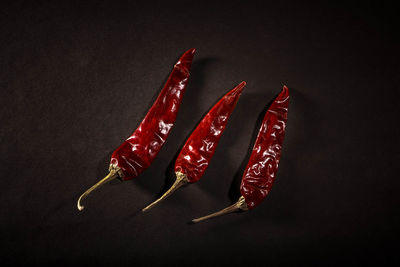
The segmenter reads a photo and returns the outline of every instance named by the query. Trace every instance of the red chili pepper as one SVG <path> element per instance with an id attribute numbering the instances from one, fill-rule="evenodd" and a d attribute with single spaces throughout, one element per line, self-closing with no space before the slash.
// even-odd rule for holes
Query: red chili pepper
<path id="1" fill-rule="evenodd" d="M 169 196 L 178 188 L 187 183 L 195 183 L 202 177 L 210 161 L 214 154 L 219 141 L 228 121 L 229 117 L 233 111 L 242 92 L 246 82 L 242 82 L 220 99 L 211 109 L 202 120 L 188 139 L 177 158 L 175 165 L 175 171 L 177 179 L 170 189 L 161 197 L 150 205 L 143 209 L 143 211 L 147 211 L 159 202 Z"/>
<path id="2" fill-rule="evenodd" d="M 111 157 L 110 165 L 109 169 L 110 173 L 104 178 L 89 189 L 78 199 L 77 208 L 81 211 L 84 207 L 80 205 L 80 201 L 88 195 L 92 191 L 102 185 L 118 177 L 124 180 L 129 180 L 136 177 L 148 168 L 159 152 L 169 134 L 171 129 L 174 124 L 186 87 L 190 73 L 189 73 L 194 54 L 196 49 L 191 49 L 186 51 L 175 65 L 164 87 L 151 108 L 139 126 L 114 152 Z"/>
<path id="3" fill-rule="evenodd" d="M 280 159 L 282 146 L 284 138 L 287 116 L 289 100 L 289 93 L 288 89 L 285 85 L 281 92 L 276 98 L 267 111 L 261 126 L 248 163 L 243 175 L 240 188 L 241 196 L 236 203 L 218 212 L 193 220 L 193 222 L 197 222 L 214 217 L 239 210 L 244 210 L 253 209 L 262 202 L 269 192 L 275 179 Z"/>

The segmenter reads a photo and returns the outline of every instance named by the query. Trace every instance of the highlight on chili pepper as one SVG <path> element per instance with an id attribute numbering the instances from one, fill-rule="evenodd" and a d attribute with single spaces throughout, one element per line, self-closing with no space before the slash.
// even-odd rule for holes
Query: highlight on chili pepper
<path id="1" fill-rule="evenodd" d="M 229 117 L 234 109 L 246 83 L 243 81 L 233 89 L 223 96 L 209 111 L 198 125 L 186 142 L 176 160 L 175 165 L 176 180 L 170 189 L 165 194 L 142 210 L 144 212 L 152 208 L 158 203 L 166 198 L 183 185 L 187 183 L 196 183 L 203 175 L 208 166 L 210 161 L 214 154 L 219 141 L 228 121 Z"/>
<path id="2" fill-rule="evenodd" d="M 284 85 L 282 90 L 268 109 L 264 118 L 255 142 L 249 161 L 243 174 L 240 189 L 241 196 L 237 202 L 230 206 L 222 210 L 206 216 L 191 220 L 195 223 L 218 216 L 237 211 L 244 211 L 253 209 L 263 201 L 270 191 L 276 176 L 281 155 L 281 151 L 285 133 L 287 118 L 289 99 L 289 89 Z"/>
<path id="3" fill-rule="evenodd" d="M 183 54 L 175 65 L 167 81 L 156 100 L 139 126 L 112 154 L 109 169 L 109 174 L 104 178 L 90 188 L 78 198 L 77 209 L 82 211 L 85 207 L 81 205 L 81 201 L 89 195 L 94 190 L 114 179 L 118 177 L 122 180 L 129 180 L 138 176 L 147 168 L 148 168 L 159 152 L 167 138 L 175 122 L 178 111 L 187 85 L 190 74 L 189 73 L 194 55 L 196 49 L 190 49 Z"/>

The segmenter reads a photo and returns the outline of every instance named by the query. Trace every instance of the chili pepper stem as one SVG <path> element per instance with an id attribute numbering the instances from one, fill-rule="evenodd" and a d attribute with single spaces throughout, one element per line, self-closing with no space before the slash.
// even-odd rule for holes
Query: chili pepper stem
<path id="1" fill-rule="evenodd" d="M 142 209 L 142 212 L 146 212 L 147 211 L 163 200 L 165 199 L 172 194 L 172 193 L 185 184 L 188 183 L 188 179 L 186 175 L 182 173 L 178 172 L 176 174 L 177 177 L 174 183 L 168 191 L 164 193 L 161 197 L 146 207 Z"/>
<path id="2" fill-rule="evenodd" d="M 192 220 L 193 223 L 197 223 L 202 221 L 205 220 L 219 216 L 230 213 L 235 212 L 241 210 L 245 211 L 248 210 L 247 203 L 246 205 L 245 199 L 242 195 L 237 202 L 230 206 L 219 211 L 206 216 L 205 216 L 195 219 Z"/>
<path id="3" fill-rule="evenodd" d="M 118 177 L 118 169 L 111 169 L 109 174 L 86 191 L 86 192 L 81 195 L 78 200 L 77 205 L 78 210 L 82 211 L 84 208 L 85 207 L 81 205 L 81 201 L 85 198 L 94 190 L 105 184 Z"/>

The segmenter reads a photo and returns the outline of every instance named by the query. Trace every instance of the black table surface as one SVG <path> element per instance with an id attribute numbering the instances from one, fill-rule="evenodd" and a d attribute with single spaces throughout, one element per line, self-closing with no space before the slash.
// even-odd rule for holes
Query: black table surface
<path id="1" fill-rule="evenodd" d="M 395 9 L 388 3 L 358 2 L 344 5 L 332 3 L 310 5 L 277 1 L 264 3 L 247 1 L 164 3 L 137 2 L 123 3 L 15 1 L 0 10 L 0 82 L 1 96 L 0 159 L 1 187 L 0 202 L 1 250 L 0 263 L 23 263 L 148 265 L 168 263 L 193 265 L 261 263 L 268 265 L 388 264 L 398 259 L 394 244 L 398 237 L 399 178 L 396 171 L 399 160 L 399 41 Z M 138 125 L 159 92 L 179 56 L 189 48 L 197 48 L 188 85 L 174 129 L 152 166 L 134 180 L 123 182 L 116 180 L 104 186 L 86 199 L 84 212 L 77 211 L 76 202 L 81 193 L 107 174 L 110 155 Z M 264 108 L 282 88 L 287 83 L 291 96 L 286 133 L 279 170 L 273 189 L 262 204 L 250 212 L 236 213 L 198 224 L 190 224 L 191 219 L 220 209 L 235 202 L 239 194 L 239 185 Z M 229 121 L 210 166 L 200 182 L 185 187 L 144 215 L 140 210 L 165 192 L 175 179 L 171 173 L 176 155 L 200 119 L 223 94 L 245 79 L 247 85 Z"/>

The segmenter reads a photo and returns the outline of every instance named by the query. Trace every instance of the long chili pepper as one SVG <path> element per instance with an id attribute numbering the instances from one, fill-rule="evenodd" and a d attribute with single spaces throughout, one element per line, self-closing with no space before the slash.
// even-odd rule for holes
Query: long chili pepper
<path id="1" fill-rule="evenodd" d="M 139 126 L 112 154 L 109 169 L 110 173 L 80 196 L 77 203 L 77 208 L 82 211 L 84 207 L 80 203 L 88 194 L 100 186 L 118 177 L 124 180 L 129 180 L 136 177 L 148 168 L 159 152 L 167 138 L 175 122 L 176 118 L 188 81 L 191 64 L 195 53 L 195 49 L 190 49 L 184 53 L 175 65 L 167 81 L 156 100 Z"/>
<path id="2" fill-rule="evenodd" d="M 202 120 L 188 139 L 177 158 L 175 165 L 176 180 L 170 189 L 162 196 L 157 200 L 142 210 L 143 211 L 147 211 L 159 202 L 167 197 L 184 184 L 197 182 L 203 175 L 210 161 L 213 156 L 221 136 L 226 126 L 229 117 L 233 111 L 245 85 L 246 85 L 246 82 L 242 82 L 220 99 L 211 109 Z"/>
<path id="3" fill-rule="evenodd" d="M 289 100 L 289 90 L 285 85 L 282 90 L 268 109 L 264 118 L 257 137 L 248 163 L 243 175 L 240 188 L 241 196 L 236 203 L 218 212 L 196 219 L 191 220 L 194 222 L 199 222 L 210 218 L 240 210 L 251 210 L 261 203 L 268 194 L 275 179 L 280 159 L 282 146 L 284 138 L 287 116 Z"/>

